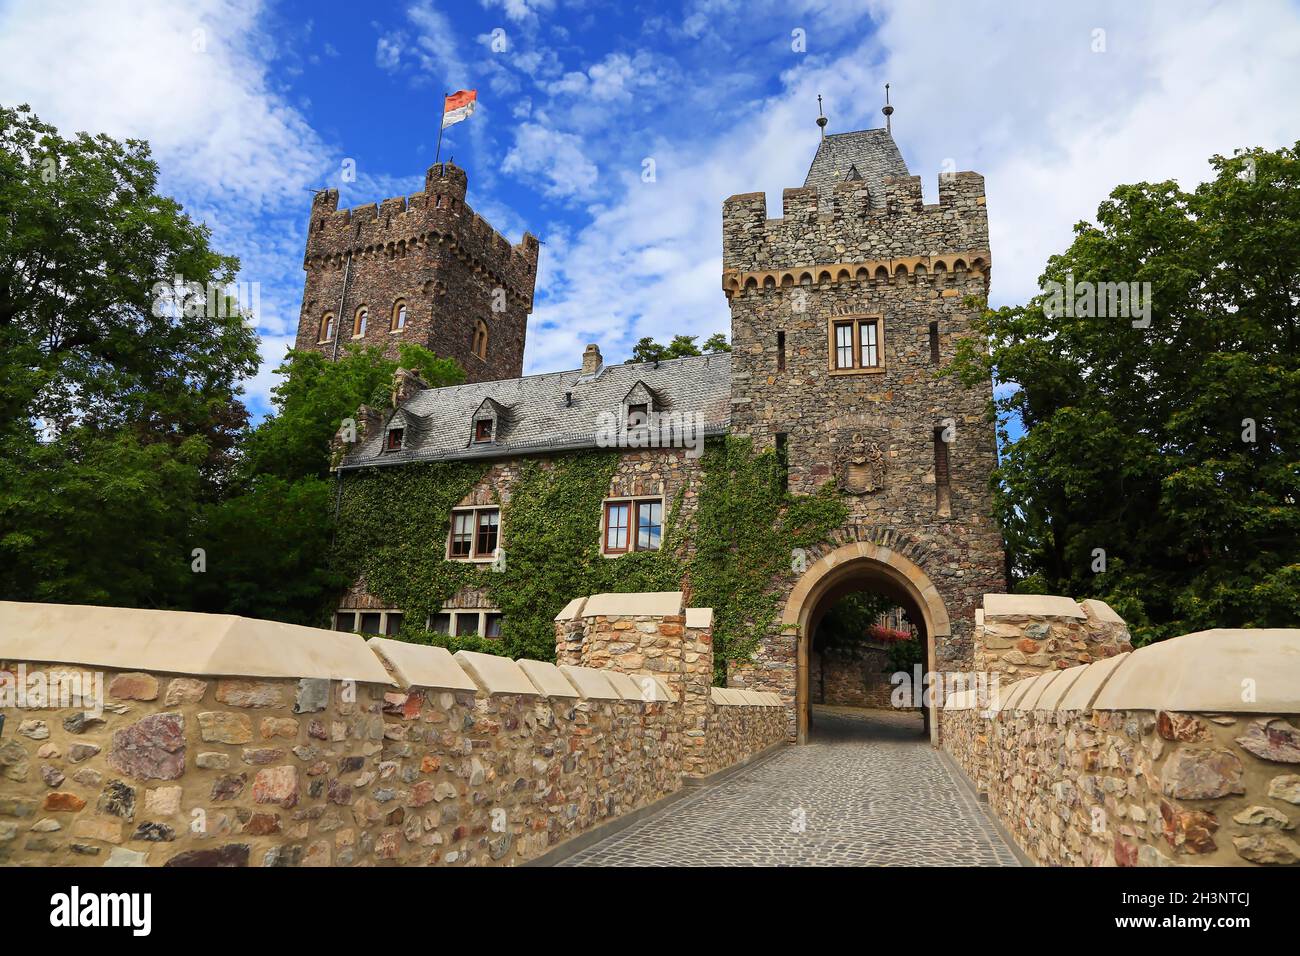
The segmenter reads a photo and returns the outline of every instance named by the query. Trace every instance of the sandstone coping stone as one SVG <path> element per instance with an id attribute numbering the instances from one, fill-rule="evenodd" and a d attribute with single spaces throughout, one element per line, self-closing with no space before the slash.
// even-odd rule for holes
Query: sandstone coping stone
<path id="1" fill-rule="evenodd" d="M 1019 680 L 1001 692 L 996 710 L 1002 711 L 1017 709 L 1017 705 L 1031 684 L 1039 678 L 1035 676 Z"/>
<path id="2" fill-rule="evenodd" d="M 464 671 L 447 648 L 412 644 L 383 637 L 372 637 L 367 643 L 368 647 L 383 660 L 403 687 L 423 687 L 431 689 L 477 691 L 479 686 Z"/>
<path id="3" fill-rule="evenodd" d="M 397 685 L 359 635 L 231 615 L 129 608 L 13 602 L 0 602 L 0 656 L 8 659 L 102 667 L 125 671 L 220 676 L 339 679 L 393 686 Z"/>
<path id="4" fill-rule="evenodd" d="M 685 612 L 685 623 L 687 628 L 703 630 L 712 626 L 714 612 L 712 608 L 687 608 Z"/>
<path id="5" fill-rule="evenodd" d="M 684 597 L 682 591 L 658 592 L 604 593 L 590 596 L 579 613 L 581 617 L 610 616 L 671 616 L 683 614 Z"/>
<path id="6" fill-rule="evenodd" d="M 605 677 L 624 700 L 642 701 L 643 697 L 640 685 L 625 673 L 613 670 L 606 670 Z"/>
<path id="7" fill-rule="evenodd" d="M 554 619 L 554 621 L 570 621 L 578 618 L 587 597 L 578 597 L 571 600 Z"/>
<path id="8" fill-rule="evenodd" d="M 538 695 L 537 688 L 515 661 L 507 658 L 483 653 L 462 650 L 455 653 L 454 659 L 484 692 L 491 694 L 511 694 Z"/>
<path id="9" fill-rule="evenodd" d="M 1119 615 L 1106 603 L 1097 599 L 1089 598 L 1079 602 L 1089 616 L 1102 623 L 1119 624 L 1125 624 L 1123 618 Z"/>
<path id="10" fill-rule="evenodd" d="M 1300 628 L 1294 629 L 1215 629 L 1188 634 L 1139 648 L 1130 654 L 1128 663 L 1109 678 L 1093 705 L 1097 709 L 1249 712 L 1277 714 L 1300 714 Z M 1251 680 L 1255 692 L 1251 701 L 1242 700 L 1243 681 Z"/>
<path id="11" fill-rule="evenodd" d="M 1015 709 L 1019 711 L 1027 711 L 1041 709 L 1040 701 L 1045 692 L 1054 684 L 1058 682 L 1058 678 L 1065 672 L 1060 670 L 1053 670 L 1042 674 L 1034 678 L 1035 682 L 1018 701 Z"/>
<path id="12" fill-rule="evenodd" d="M 629 674 L 630 679 L 638 686 L 641 700 L 656 702 L 670 702 L 674 699 L 663 683 L 653 675 L 647 674 Z"/>
<path id="13" fill-rule="evenodd" d="M 1061 700 L 1074 684 L 1092 664 L 1079 664 L 1059 672 L 1059 677 L 1044 691 L 1035 704 L 1035 709 L 1042 710 L 1056 710 Z"/>
<path id="14" fill-rule="evenodd" d="M 1055 704 L 1056 711 L 1081 710 L 1093 710 L 1093 700 L 1115 671 L 1125 665 L 1133 653 L 1127 652 L 1110 658 L 1099 660 L 1083 666 L 1085 670 Z"/>
<path id="15" fill-rule="evenodd" d="M 560 665 L 559 669 L 584 699 L 599 700 L 621 700 L 622 696 L 609 681 L 606 672 L 597 669 L 570 665 Z"/>
<path id="16" fill-rule="evenodd" d="M 739 689 L 733 688 L 727 688 L 713 687 L 711 690 L 711 698 L 714 704 L 728 706 L 748 705 L 747 699 L 743 696 L 744 692 Z"/>
<path id="17" fill-rule="evenodd" d="M 517 659 L 516 662 L 533 684 L 540 695 L 550 698 L 580 698 L 580 694 L 573 684 L 568 680 L 556 665 L 552 663 L 526 659 Z"/>
<path id="18" fill-rule="evenodd" d="M 1086 619 L 1087 615 L 1083 608 L 1071 598 L 1050 595 L 984 594 L 984 619 L 1007 617 L 1057 617 Z"/>
<path id="19" fill-rule="evenodd" d="M 744 699 L 746 703 L 752 706 L 768 706 L 769 702 L 762 693 L 755 691 L 743 689 L 737 689 Z"/>
<path id="20" fill-rule="evenodd" d="M 976 626 L 983 626 L 984 622 L 984 610 L 981 608 L 977 608 L 974 613 L 975 615 L 975 622 Z"/>

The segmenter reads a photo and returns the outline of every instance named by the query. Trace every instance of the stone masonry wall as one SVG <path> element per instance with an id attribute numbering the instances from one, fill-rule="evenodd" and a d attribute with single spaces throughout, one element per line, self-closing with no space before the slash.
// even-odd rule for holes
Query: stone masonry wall
<path id="1" fill-rule="evenodd" d="M 0 737 L 0 862 L 6 865 L 249 866 L 344 865 L 514 865 L 534 858 L 579 833 L 675 792 L 683 784 L 682 708 L 653 677 L 506 659 L 409 644 L 221 616 L 93 608 L 61 608 L 81 622 L 73 632 L 29 636 L 49 605 L 0 604 L 0 699 L 6 719 Z M 33 661 L 24 648 L 86 644 L 105 611 L 144 623 L 114 640 L 113 654 L 186 654 L 188 644 L 203 658 L 322 665 L 341 649 L 353 655 L 345 670 L 369 672 L 366 680 L 223 675 Z M 727 706 L 710 757 L 729 765 L 778 740 L 784 716 L 777 700 L 754 695 Z M 16 687 L 42 687 L 51 673 L 97 673 L 103 681 L 102 709 L 75 701 L 13 696 Z M 239 642 L 241 632 L 257 625 L 276 629 L 273 655 Z M 171 648 L 161 653 L 146 634 L 168 634 Z"/>
<path id="2" fill-rule="evenodd" d="M 974 688 L 950 695 L 942 714 L 942 745 L 966 771 L 1017 843 L 1036 862 L 1046 865 L 1300 865 L 1295 825 L 1300 819 L 1300 701 L 1294 692 L 1300 678 L 1300 630 L 1217 631 L 1194 634 L 1062 669 L 1050 669 L 987 693 Z M 1028 620 L 1029 627 L 1060 619 Z"/>
<path id="3" fill-rule="evenodd" d="M 887 650 L 875 647 L 833 648 L 813 652 L 810 657 L 810 686 L 813 703 L 870 708 L 891 708 L 894 688 L 889 679 Z"/>

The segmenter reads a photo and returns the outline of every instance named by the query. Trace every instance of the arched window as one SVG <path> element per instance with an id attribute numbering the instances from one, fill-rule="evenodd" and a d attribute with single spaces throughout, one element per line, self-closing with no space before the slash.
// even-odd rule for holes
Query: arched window
<path id="1" fill-rule="evenodd" d="M 364 337 L 367 331 L 368 319 L 368 310 L 366 306 L 360 306 L 355 314 L 353 338 Z"/>
<path id="2" fill-rule="evenodd" d="M 486 324 L 483 320 L 479 319 L 476 323 L 472 344 L 472 352 L 481 359 L 486 359 L 488 344 L 488 328 Z"/>
<path id="3" fill-rule="evenodd" d="M 319 342 L 327 342 L 333 339 L 335 331 L 335 316 L 333 312 L 326 312 L 321 321 Z"/>
<path id="4" fill-rule="evenodd" d="M 404 329 L 407 321 L 407 307 L 404 300 L 399 300 L 395 303 L 392 314 L 390 330 L 396 332 Z"/>

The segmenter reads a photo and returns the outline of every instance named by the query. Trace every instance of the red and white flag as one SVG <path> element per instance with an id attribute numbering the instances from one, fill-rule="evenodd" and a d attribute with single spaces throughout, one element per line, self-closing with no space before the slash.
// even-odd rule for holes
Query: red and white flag
<path id="1" fill-rule="evenodd" d="M 443 129 L 469 118 L 476 106 L 477 94 L 476 90 L 462 90 L 445 97 L 444 110 L 441 124 Z"/>

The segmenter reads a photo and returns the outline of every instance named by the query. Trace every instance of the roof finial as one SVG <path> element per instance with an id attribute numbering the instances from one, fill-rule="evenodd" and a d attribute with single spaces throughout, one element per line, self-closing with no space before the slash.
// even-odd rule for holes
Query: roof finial
<path id="1" fill-rule="evenodd" d="M 822 114 L 822 96 L 818 94 L 819 115 L 816 122 L 820 129 L 822 138 L 824 139 L 826 134 L 825 129 L 829 119 Z"/>
<path id="2" fill-rule="evenodd" d="M 881 112 L 885 115 L 886 121 L 886 131 L 892 134 L 891 125 L 891 117 L 894 109 L 889 102 L 889 97 L 890 83 L 885 83 L 886 103 Z"/>

